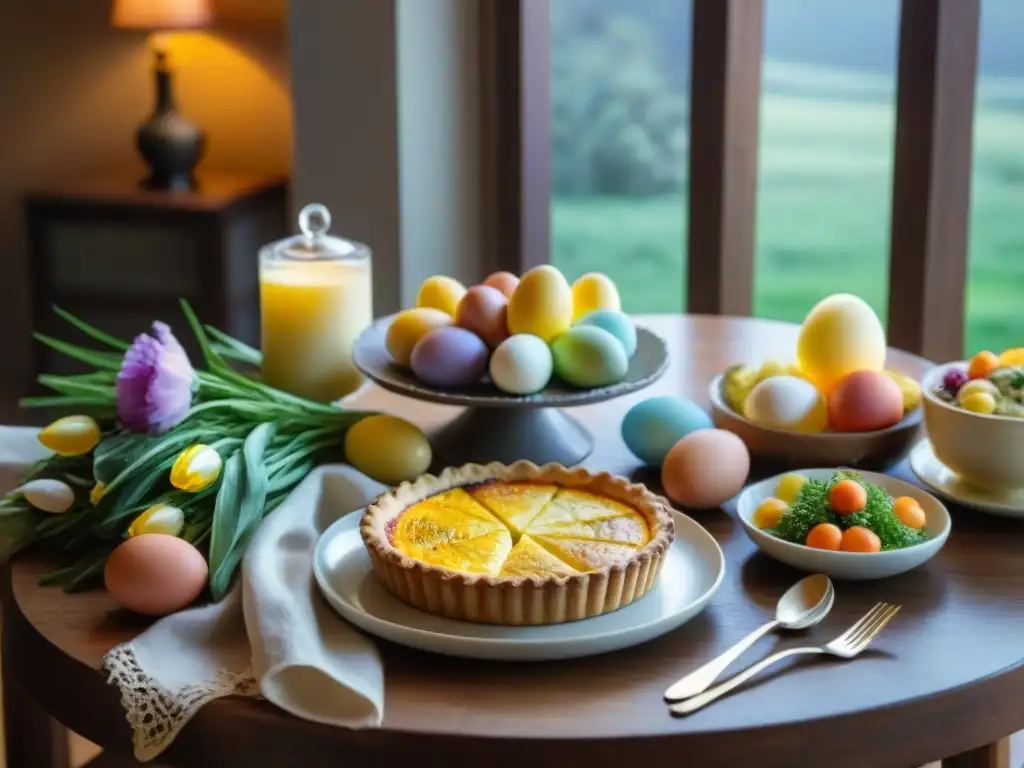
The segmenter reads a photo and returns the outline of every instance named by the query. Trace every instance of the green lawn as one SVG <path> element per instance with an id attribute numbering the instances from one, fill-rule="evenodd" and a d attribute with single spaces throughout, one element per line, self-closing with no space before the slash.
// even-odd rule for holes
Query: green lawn
<path id="1" fill-rule="evenodd" d="M 754 309 L 758 316 L 799 321 L 818 299 L 832 292 L 851 291 L 866 299 L 884 319 L 888 292 L 888 236 L 891 196 L 893 105 L 886 93 L 866 100 L 862 86 L 854 98 L 792 92 L 766 93 L 763 104 Z M 967 352 L 1024 345 L 1024 312 L 1020 310 L 1024 287 L 1024 112 L 1012 105 L 982 101 L 975 124 L 975 162 L 967 298 Z M 571 278 L 592 269 L 608 273 L 618 284 L 627 311 L 681 312 L 685 298 L 685 193 L 657 198 L 556 199 L 553 204 L 553 261 Z M 982 84 L 981 97 L 1007 89 L 1006 83 Z"/>

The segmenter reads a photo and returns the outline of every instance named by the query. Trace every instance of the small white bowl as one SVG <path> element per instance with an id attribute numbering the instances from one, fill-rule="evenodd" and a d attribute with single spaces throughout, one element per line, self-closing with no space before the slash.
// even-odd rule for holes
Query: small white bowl
<path id="1" fill-rule="evenodd" d="M 925 542 L 902 549 L 870 553 L 859 553 L 823 550 L 789 542 L 762 531 L 753 522 L 754 512 L 762 501 L 774 495 L 781 474 L 759 482 L 744 490 L 737 501 L 738 515 L 749 538 L 767 555 L 795 568 L 813 573 L 822 573 L 836 579 L 865 580 L 884 578 L 911 570 L 931 559 L 943 546 L 950 532 L 951 518 L 945 506 L 932 495 L 916 486 L 889 476 L 860 470 L 859 474 L 865 482 L 884 488 L 892 497 L 909 496 L 918 501 L 926 515 L 925 530 L 929 537 Z M 797 471 L 808 479 L 826 480 L 837 470 L 833 469 L 806 469 Z"/>
<path id="2" fill-rule="evenodd" d="M 968 361 L 958 361 L 937 366 L 925 376 L 922 386 L 925 427 L 936 457 L 965 482 L 987 490 L 1006 491 L 1024 488 L 1024 464 L 1021 460 L 1021 452 L 1024 447 L 1024 419 L 1009 416 L 977 414 L 939 399 L 936 392 L 946 372 L 952 369 L 967 370 Z"/>

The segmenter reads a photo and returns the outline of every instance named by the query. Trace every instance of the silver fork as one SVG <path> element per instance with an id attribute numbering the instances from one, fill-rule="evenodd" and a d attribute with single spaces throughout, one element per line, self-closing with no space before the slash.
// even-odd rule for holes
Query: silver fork
<path id="1" fill-rule="evenodd" d="M 776 662 L 792 656 L 807 654 L 825 654 L 847 659 L 853 658 L 865 649 L 900 609 L 899 605 L 878 603 L 858 621 L 842 634 L 823 646 L 791 648 L 775 653 L 732 677 L 724 682 L 690 698 L 672 705 L 668 708 L 674 714 L 690 714 L 728 693 Z"/>

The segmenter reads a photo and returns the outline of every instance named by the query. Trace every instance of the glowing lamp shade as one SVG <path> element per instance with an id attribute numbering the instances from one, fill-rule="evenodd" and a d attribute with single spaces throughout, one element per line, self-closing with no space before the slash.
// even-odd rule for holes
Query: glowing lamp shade
<path id="1" fill-rule="evenodd" d="M 209 0 L 115 0 L 111 20 L 112 26 L 124 28 L 160 30 L 201 28 L 211 24 L 212 16 Z"/>

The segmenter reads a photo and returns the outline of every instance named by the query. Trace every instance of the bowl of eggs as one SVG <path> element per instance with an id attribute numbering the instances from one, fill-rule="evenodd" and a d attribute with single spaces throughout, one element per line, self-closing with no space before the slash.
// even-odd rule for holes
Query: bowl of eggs
<path id="1" fill-rule="evenodd" d="M 717 427 L 733 432 L 742 438 L 756 460 L 781 467 L 828 465 L 880 469 L 904 457 L 921 432 L 921 387 L 907 375 L 885 368 L 886 338 L 877 314 L 862 300 L 846 293 L 825 298 L 811 310 L 800 329 L 794 363 L 769 361 L 758 366 L 736 364 L 712 381 L 709 392 L 712 420 Z"/>
<path id="2" fill-rule="evenodd" d="M 567 465 L 579 463 L 593 448 L 592 438 L 581 425 L 557 409 L 598 402 L 638 390 L 654 382 L 669 366 L 665 341 L 624 314 L 616 285 L 603 273 L 585 273 L 571 284 L 555 266 L 541 265 L 519 276 L 506 272 L 493 273 L 480 284 L 468 287 L 448 276 L 431 276 L 420 285 L 415 306 L 377 321 L 362 333 L 353 348 L 354 363 L 368 378 L 384 388 L 417 399 L 470 408 L 434 441 L 439 454 L 452 463 L 528 460 L 541 464 L 553 461 Z"/>
<path id="3" fill-rule="evenodd" d="M 980 352 L 970 359 L 937 366 L 923 379 L 924 419 L 928 438 L 937 459 L 967 483 L 989 490 L 1006 490 L 1024 487 L 1024 465 L 1019 458 L 1024 447 L 1024 349 L 1017 348 L 997 355 L 989 351 Z"/>
<path id="4" fill-rule="evenodd" d="M 750 540 L 765 554 L 795 568 L 840 579 L 857 580 L 884 578 L 914 569 L 931 559 L 944 546 L 952 526 L 947 508 L 933 496 L 918 487 L 886 475 L 842 469 L 806 469 L 773 477 L 747 487 L 737 501 L 738 516 Z"/>

